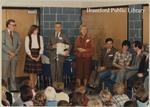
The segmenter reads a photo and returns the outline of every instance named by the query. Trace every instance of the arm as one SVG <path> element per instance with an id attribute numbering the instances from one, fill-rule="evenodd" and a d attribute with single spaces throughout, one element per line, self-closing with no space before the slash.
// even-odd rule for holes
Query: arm
<path id="1" fill-rule="evenodd" d="M 2 51 L 3 51 L 8 54 L 12 53 L 11 52 L 10 50 L 6 45 L 6 36 L 5 38 L 6 35 L 4 31 L 2 33 Z"/>
<path id="2" fill-rule="evenodd" d="M 77 37 L 75 41 L 75 49 L 74 47 L 75 52 L 80 52 L 79 49 L 80 47 L 81 49 L 79 41 L 79 37 Z"/>
<path id="3" fill-rule="evenodd" d="M 16 50 L 15 51 L 15 55 L 17 55 L 20 49 L 21 45 L 20 37 L 18 33 L 17 34 L 18 37 L 17 44 L 18 45 Z"/>
<path id="4" fill-rule="evenodd" d="M 43 38 L 44 37 L 40 36 L 40 42 L 41 48 L 39 54 L 42 55 L 44 50 L 44 47 Z"/>
<path id="5" fill-rule="evenodd" d="M 55 45 L 52 43 L 52 38 L 53 37 L 49 36 L 49 41 L 48 46 L 49 50 L 52 50 L 50 51 L 57 49 L 53 46 Z"/>
<path id="6" fill-rule="evenodd" d="M 119 52 L 116 52 L 114 58 L 113 62 L 113 66 L 114 66 L 119 69 L 122 69 L 123 67 L 117 63 L 119 59 L 118 60 L 118 56 Z"/>
<path id="7" fill-rule="evenodd" d="M 103 66 L 103 61 L 104 53 L 104 49 L 100 49 L 100 53 L 99 62 L 99 66 Z"/>
<path id="8" fill-rule="evenodd" d="M 40 47 L 39 56 L 34 60 L 39 61 L 41 57 L 42 54 L 43 56 L 44 47 L 43 38 L 44 37 L 40 36 L 40 43 L 41 49 Z"/>
<path id="9" fill-rule="evenodd" d="M 139 65 L 138 73 L 144 73 L 145 69 L 145 64 L 146 66 L 145 59 L 146 61 L 146 57 L 145 54 L 141 60 L 140 64 Z"/>
<path id="10" fill-rule="evenodd" d="M 129 54 L 126 64 L 126 66 L 129 66 L 132 60 L 132 54 Z"/>
<path id="11" fill-rule="evenodd" d="M 125 69 L 130 70 L 138 70 L 140 63 L 141 59 L 139 57 L 139 60 L 135 62 L 135 64 L 131 66 L 127 66 L 127 68 Z M 135 58 L 136 58 L 136 57 L 135 56 Z"/>
<path id="12" fill-rule="evenodd" d="M 90 42 L 90 47 L 86 49 L 86 52 L 91 53 L 93 56 L 95 48 L 94 43 L 94 42 L 91 38 L 90 40 L 91 44 Z"/>
<path id="13" fill-rule="evenodd" d="M 72 47 L 72 46 L 68 37 L 68 36 L 65 35 L 64 38 L 65 36 L 64 40 L 66 44 L 67 43 L 69 46 L 69 50 L 67 51 L 70 51 Z"/>
<path id="14" fill-rule="evenodd" d="M 26 36 L 25 41 L 25 50 L 27 55 L 31 57 L 29 58 L 32 58 L 31 52 L 29 48 L 29 38 L 30 37 Z"/>

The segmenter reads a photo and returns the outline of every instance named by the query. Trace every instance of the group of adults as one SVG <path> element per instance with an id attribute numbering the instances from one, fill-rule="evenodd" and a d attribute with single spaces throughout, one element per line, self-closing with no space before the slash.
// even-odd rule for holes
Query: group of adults
<path id="1" fill-rule="evenodd" d="M 97 81 L 101 80 L 104 81 L 106 77 L 110 77 L 114 81 L 124 81 L 129 80 L 134 77 L 145 77 L 149 74 L 147 72 L 148 66 L 148 49 L 147 45 L 143 48 L 142 42 L 136 41 L 132 43 L 132 49 L 128 40 L 124 40 L 122 43 L 122 49 L 118 50 L 113 46 L 113 42 L 114 42 L 112 38 L 108 38 L 105 40 L 105 44 L 100 53 L 99 64 L 98 70 Z M 2 77 L 9 85 L 9 90 L 16 90 L 16 79 L 15 81 L 16 73 L 16 67 L 18 62 L 18 58 L 19 52 L 21 45 L 20 37 L 19 33 L 15 31 L 16 23 L 14 19 L 9 19 L 6 23 L 6 29 L 2 33 Z M 94 81 L 89 81 L 90 76 L 92 72 L 92 58 L 94 54 L 95 45 L 91 37 L 88 33 L 88 28 L 84 25 L 80 25 L 80 33 L 76 38 L 74 47 L 73 52 L 76 57 L 75 62 L 76 85 L 79 86 L 95 85 L 98 82 Z M 54 26 L 54 32 L 49 35 L 49 39 L 48 43 L 49 53 L 50 66 L 51 70 L 52 85 L 55 83 L 63 83 L 63 66 L 65 58 L 69 56 L 71 48 L 73 47 L 70 42 L 68 37 L 62 32 L 62 25 L 60 22 L 56 22 Z M 41 58 L 43 54 L 44 50 L 44 41 L 42 37 L 39 32 L 39 26 L 33 24 L 29 29 L 27 36 L 25 38 L 25 48 L 26 56 L 24 68 L 24 72 L 29 74 L 29 77 L 32 83 L 32 86 L 35 87 L 37 80 L 37 76 L 42 70 L 42 63 Z M 57 54 L 57 43 L 61 43 L 69 45 L 68 49 L 64 50 L 64 55 Z"/>

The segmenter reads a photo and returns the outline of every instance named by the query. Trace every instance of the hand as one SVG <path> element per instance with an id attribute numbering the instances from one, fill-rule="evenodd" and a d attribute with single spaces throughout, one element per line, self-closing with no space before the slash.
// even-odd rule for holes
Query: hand
<path id="1" fill-rule="evenodd" d="M 99 66 L 98 68 L 98 72 L 104 71 L 106 68 L 105 66 Z"/>
<path id="2" fill-rule="evenodd" d="M 103 66 L 102 66 L 101 69 L 101 71 L 103 71 L 107 68 Z"/>
<path id="3" fill-rule="evenodd" d="M 37 63 L 39 61 L 41 56 L 39 55 L 35 60 Z"/>
<path id="4" fill-rule="evenodd" d="M 81 52 L 86 52 L 86 49 L 80 48 L 78 48 L 78 51 Z"/>
<path id="5" fill-rule="evenodd" d="M 131 66 L 125 66 L 125 69 L 131 69 Z"/>
<path id="6" fill-rule="evenodd" d="M 33 55 L 29 55 L 29 56 L 32 60 L 36 61 L 36 58 L 34 57 L 31 56 Z"/>
<path id="7" fill-rule="evenodd" d="M 138 73 L 137 76 L 141 78 L 144 76 L 143 73 Z"/>
<path id="8" fill-rule="evenodd" d="M 51 48 L 56 48 L 58 46 L 55 44 L 51 46 L 53 47 Z"/>
<path id="9" fill-rule="evenodd" d="M 33 57 L 31 59 L 35 61 L 38 59 Z"/>
<path id="10" fill-rule="evenodd" d="M 12 60 L 14 58 L 10 55 L 9 54 L 9 59 Z"/>
<path id="11" fill-rule="evenodd" d="M 15 57 L 15 53 L 11 52 L 9 54 L 10 59 L 13 59 Z"/>

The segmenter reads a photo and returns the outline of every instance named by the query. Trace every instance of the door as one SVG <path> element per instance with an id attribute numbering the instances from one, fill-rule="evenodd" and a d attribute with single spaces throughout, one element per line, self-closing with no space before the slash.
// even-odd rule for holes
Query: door
<path id="1" fill-rule="evenodd" d="M 32 24 L 38 24 L 37 21 L 38 23 L 38 19 L 37 10 L 33 9 L 32 10 L 30 9 L 31 10 L 27 9 L 3 9 L 2 12 L 2 24 L 3 24 L 2 28 L 3 30 L 6 29 L 6 21 L 9 19 L 14 19 L 16 22 L 16 31 L 19 32 L 21 40 L 21 48 L 19 53 L 19 57 L 17 67 L 16 76 L 19 77 L 25 76 L 27 74 L 24 74 L 24 70 L 25 56 L 26 55 L 25 52 L 25 38 L 27 35 L 29 28 Z"/>

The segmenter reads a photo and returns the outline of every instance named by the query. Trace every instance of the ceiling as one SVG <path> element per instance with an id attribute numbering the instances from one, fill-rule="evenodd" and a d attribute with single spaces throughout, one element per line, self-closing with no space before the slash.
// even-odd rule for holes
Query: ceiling
<path id="1" fill-rule="evenodd" d="M 136 4 L 148 4 L 150 1 L 150 0 L 2 0 L 2 6 L 9 7 L 71 7 L 76 8 L 74 7 L 81 8 L 96 7 L 100 7 L 117 6 L 127 5 Z"/>

